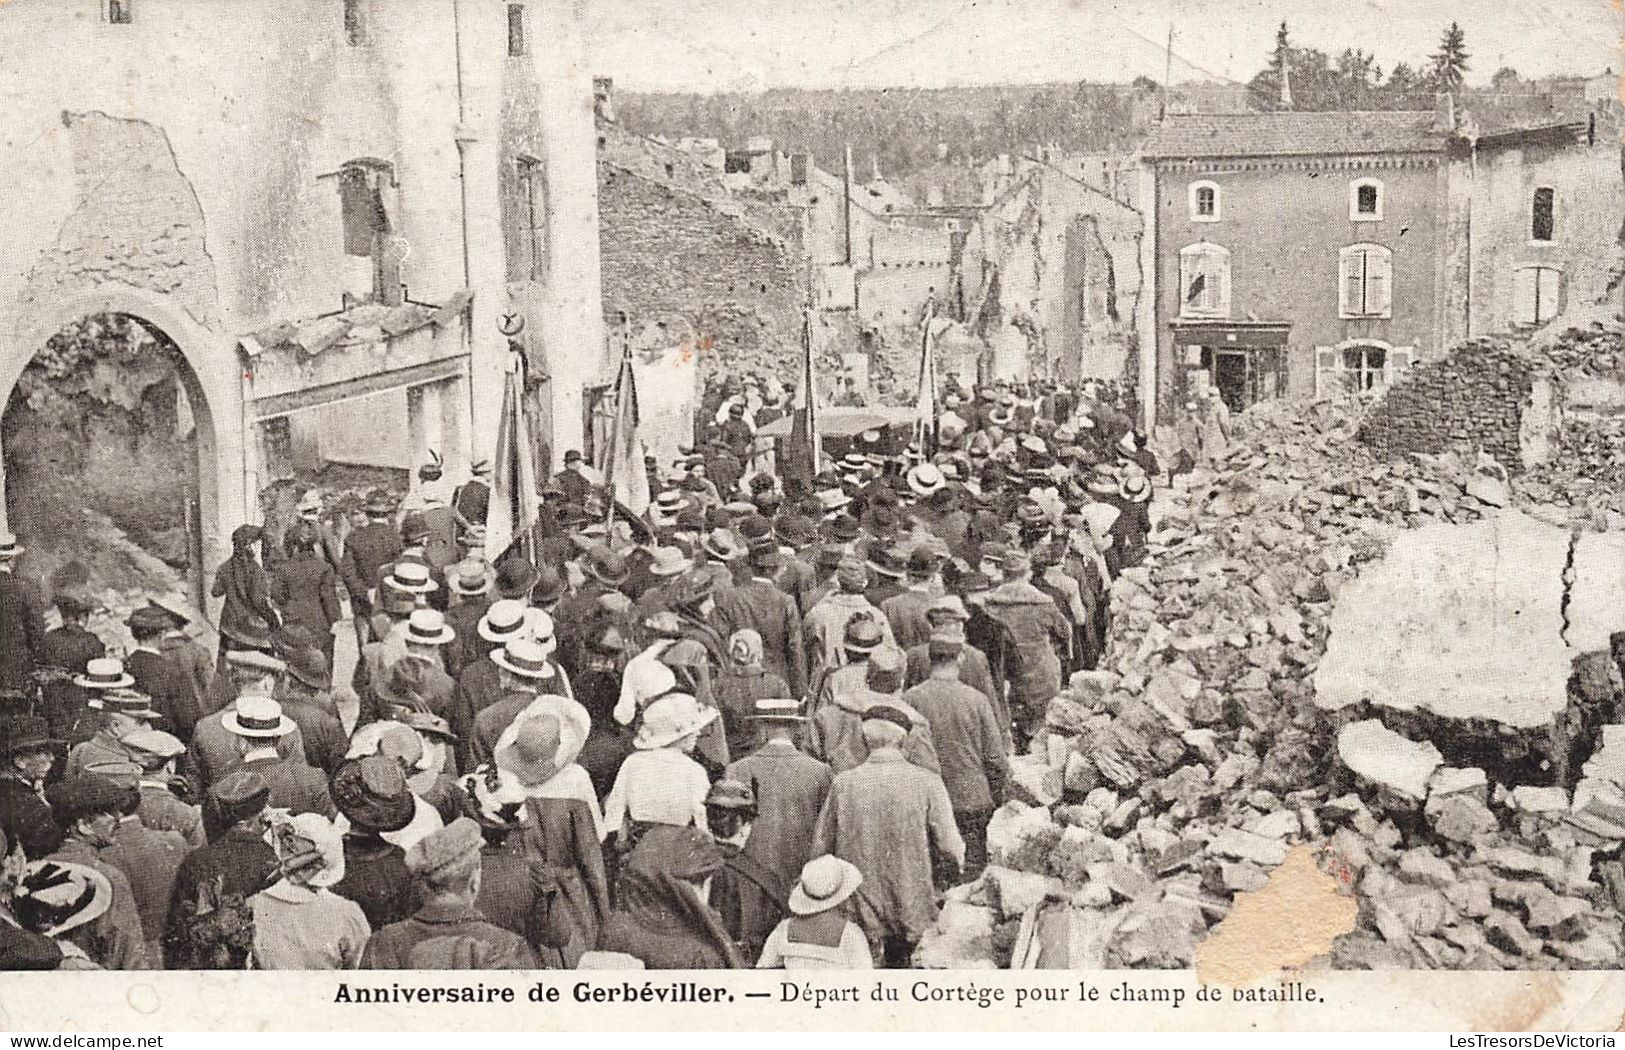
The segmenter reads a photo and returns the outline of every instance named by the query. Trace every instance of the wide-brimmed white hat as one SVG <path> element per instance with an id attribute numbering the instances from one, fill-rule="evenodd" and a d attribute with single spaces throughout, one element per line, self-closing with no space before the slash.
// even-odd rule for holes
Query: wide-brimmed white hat
<path id="1" fill-rule="evenodd" d="M 635 749 L 646 750 L 660 748 L 697 733 L 719 717 L 719 712 L 714 708 L 704 707 L 692 696 L 680 693 L 672 693 L 656 700 L 643 710 L 642 721 L 633 742 Z"/>
<path id="2" fill-rule="evenodd" d="M 273 739 L 288 735 L 296 728 L 296 724 L 283 713 L 280 703 L 267 697 L 248 695 L 237 700 L 235 709 L 225 712 L 223 716 L 223 727 L 235 735 L 253 739 Z"/>
<path id="3" fill-rule="evenodd" d="M 833 855 L 824 855 L 810 861 L 804 866 L 799 881 L 792 891 L 787 905 L 793 914 L 805 916 L 823 913 L 843 903 L 858 889 L 864 879 L 861 872 L 854 864 Z"/>
<path id="4" fill-rule="evenodd" d="M 428 566 L 417 562 L 397 562 L 391 569 L 390 574 L 383 579 L 383 584 L 404 592 L 414 594 L 428 594 L 438 589 L 438 585 L 432 578 L 431 572 Z"/>
<path id="5" fill-rule="evenodd" d="M 447 624 L 443 613 L 433 609 L 416 609 L 410 614 L 403 636 L 405 643 L 428 646 L 438 646 L 447 644 L 455 638 L 455 631 Z"/>
<path id="6" fill-rule="evenodd" d="M 522 599 L 499 599 L 488 608 L 478 623 L 477 632 L 482 639 L 501 645 L 526 636 L 528 627 L 526 617 L 527 605 Z"/>
<path id="7" fill-rule="evenodd" d="M 521 677 L 538 680 L 552 677 L 555 672 L 548 659 L 548 651 L 543 645 L 528 637 L 519 637 L 505 644 L 503 648 L 492 652 L 491 658 L 499 667 Z"/>
<path id="8" fill-rule="evenodd" d="M 542 694 L 531 702 L 500 735 L 492 750 L 493 759 L 498 768 L 511 774 L 527 787 L 533 788 L 541 785 L 575 761 L 584 746 L 592 727 L 591 718 L 585 707 L 570 698 L 554 694 Z"/>
<path id="9" fill-rule="evenodd" d="M 693 562 L 676 547 L 655 547 L 652 552 L 653 557 L 647 571 L 652 575 L 661 577 L 680 575 L 693 567 Z"/>
<path id="10" fill-rule="evenodd" d="M 927 463 L 921 463 L 909 469 L 906 475 L 906 481 L 909 488 L 918 496 L 927 497 L 942 489 L 946 484 L 946 478 L 937 466 Z"/>
<path id="11" fill-rule="evenodd" d="M 11 909 L 24 927 L 45 937 L 56 937 L 96 920 L 108 911 L 113 902 L 113 888 L 107 877 L 88 865 L 56 860 L 40 860 L 27 864 L 15 889 Z"/>
<path id="12" fill-rule="evenodd" d="M 100 690 L 127 689 L 135 684 L 134 678 L 126 672 L 122 662 L 115 658 L 98 658 L 89 660 L 84 673 L 73 677 L 73 684 L 85 689 Z"/>

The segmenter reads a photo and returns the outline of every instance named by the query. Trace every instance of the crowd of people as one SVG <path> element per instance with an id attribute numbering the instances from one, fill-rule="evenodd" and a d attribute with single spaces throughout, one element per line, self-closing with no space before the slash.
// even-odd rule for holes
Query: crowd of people
<path id="1" fill-rule="evenodd" d="M 1046 707 L 1074 671 L 1095 667 L 1107 639 L 1111 579 L 1144 557 L 1157 460 L 1112 388 L 948 384 L 928 449 L 892 433 L 862 433 L 809 478 L 776 475 L 755 432 L 783 409 L 781 392 L 717 386 L 704 398 L 699 439 L 674 462 L 648 461 L 655 494 L 646 516 L 616 515 L 600 478 L 572 451 L 546 490 L 537 528 L 490 565 L 483 556 L 490 485 L 484 468 L 455 489 L 432 462 L 405 504 L 379 492 L 340 514 L 312 490 L 287 528 L 240 527 L 212 585 L 221 603 L 218 650 L 197 643 L 183 607 L 158 599 L 128 616 L 133 648 L 110 651 L 87 626 L 93 603 L 73 592 L 51 596 L 61 624 L 49 630 L 41 596 L 11 570 L 21 545 L 0 535 L 0 751 L 0 968 L 649 968 L 907 966 L 947 887 L 976 878 L 987 861 L 987 821 L 1008 796 L 1010 758 L 1040 744 Z M 335 639 L 350 618 L 359 652 L 347 682 L 334 683 Z"/>

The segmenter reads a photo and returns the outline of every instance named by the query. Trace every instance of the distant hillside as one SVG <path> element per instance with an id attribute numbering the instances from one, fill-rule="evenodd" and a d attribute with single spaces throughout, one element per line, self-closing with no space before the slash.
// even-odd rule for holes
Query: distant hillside
<path id="1" fill-rule="evenodd" d="M 1133 147 L 1156 117 L 1161 101 L 1157 84 L 1143 78 L 1132 84 L 1046 84 L 917 89 L 833 90 L 777 89 L 756 93 L 690 94 L 621 92 L 615 97 L 616 118 L 631 130 L 648 135 L 714 137 L 731 146 L 756 135 L 770 136 L 782 151 L 810 151 L 825 170 L 840 171 L 843 143 L 852 144 L 857 177 L 867 180 L 875 163 L 888 180 L 900 181 L 936 162 L 938 143 L 947 145 L 949 162 L 967 164 L 1044 143 L 1079 152 Z M 1176 98 L 1211 109 L 1244 109 L 1244 90 L 1235 85 L 1190 85 L 1175 90 Z"/>

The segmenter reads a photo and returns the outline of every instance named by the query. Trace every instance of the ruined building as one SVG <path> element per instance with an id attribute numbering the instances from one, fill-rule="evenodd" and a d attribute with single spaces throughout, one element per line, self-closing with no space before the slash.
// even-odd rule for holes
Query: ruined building
<path id="1" fill-rule="evenodd" d="M 195 424 L 198 467 L 192 514 L 203 564 L 211 568 L 228 553 L 231 528 L 257 516 L 259 489 L 280 473 L 275 450 L 291 435 L 319 442 L 332 412 L 390 392 L 395 402 L 372 444 L 406 441 L 407 464 L 437 449 L 454 478 L 494 447 L 502 375 L 510 357 L 500 318 L 521 317 L 536 409 L 565 448 L 582 432 L 580 390 L 603 370 L 590 78 L 580 71 L 576 0 L 239 0 L 229 5 L 176 0 L 17 0 L 0 8 L 0 40 L 9 64 L 5 105 L 0 107 L 0 177 L 8 187 L 8 232 L 0 246 L 0 388 L 9 396 L 32 359 L 59 330 L 96 315 L 126 316 L 176 349 L 186 409 Z M 13 513 L 12 525 L 26 536 L 32 524 Z"/>

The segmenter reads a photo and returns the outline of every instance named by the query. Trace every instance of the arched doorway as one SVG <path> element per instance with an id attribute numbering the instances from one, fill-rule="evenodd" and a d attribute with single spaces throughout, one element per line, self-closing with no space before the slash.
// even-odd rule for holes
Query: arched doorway
<path id="1" fill-rule="evenodd" d="M 176 489 L 190 510 L 176 508 L 189 541 L 185 561 L 196 600 L 195 584 L 229 553 L 229 530 L 244 519 L 240 377 L 231 341 L 201 326 L 184 310 L 161 295 L 126 286 L 103 286 L 93 293 L 42 304 L 18 323 L 15 338 L 0 350 L 0 388 L 7 406 L 14 406 L 24 374 L 60 332 L 84 331 L 87 319 L 102 319 L 111 331 L 122 332 L 144 351 L 167 356 L 172 368 L 176 422 L 189 421 L 187 443 L 194 452 Z M 0 502 L 0 525 L 43 547 L 71 545 L 73 536 L 29 535 L 51 524 L 18 519 L 11 513 L 12 485 L 7 477 Z M 84 449 L 82 455 L 88 459 L 104 452 L 115 459 L 114 464 L 95 464 L 101 478 L 117 470 L 117 449 Z M 109 387 L 99 392 L 120 398 L 117 362 L 110 362 L 102 379 Z M 19 464 L 9 448 L 0 459 L 8 468 L 27 471 L 34 464 Z M 136 406 L 145 412 L 157 409 L 157 418 L 165 418 L 162 409 L 149 403 Z M 141 486 L 133 480 L 125 492 L 137 493 Z M 162 515 L 149 515 L 158 524 Z"/>

